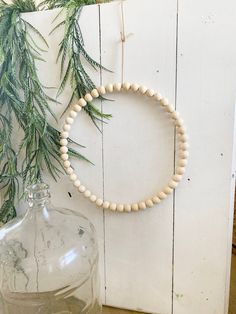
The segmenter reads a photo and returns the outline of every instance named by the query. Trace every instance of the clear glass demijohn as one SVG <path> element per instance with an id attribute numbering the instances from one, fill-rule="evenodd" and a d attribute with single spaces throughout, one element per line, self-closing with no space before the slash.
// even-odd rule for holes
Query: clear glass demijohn
<path id="1" fill-rule="evenodd" d="M 28 189 L 28 200 L 29 206 L 23 219 L 12 221 L 0 229 L 0 289 L 3 314 L 77 314 L 81 313 L 92 314 L 101 313 L 101 307 L 99 293 L 98 262 L 98 250 L 94 227 L 87 218 L 69 209 L 55 208 L 50 204 L 50 196 L 47 184 L 36 184 Z"/>

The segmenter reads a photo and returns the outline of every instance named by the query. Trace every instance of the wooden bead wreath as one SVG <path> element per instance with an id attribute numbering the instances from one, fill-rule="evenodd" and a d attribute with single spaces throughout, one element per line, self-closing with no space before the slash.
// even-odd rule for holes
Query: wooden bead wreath
<path id="1" fill-rule="evenodd" d="M 185 171 L 185 167 L 187 163 L 188 153 L 188 147 L 186 131 L 183 122 L 178 113 L 171 104 L 169 104 L 167 99 L 162 97 L 160 93 L 141 85 L 133 84 L 127 82 L 122 84 L 118 83 L 113 84 L 109 84 L 106 86 L 101 86 L 87 94 L 76 103 L 70 111 L 65 121 L 61 135 L 60 146 L 61 144 L 60 151 L 66 173 L 70 176 L 70 179 L 78 190 L 81 193 L 92 202 L 96 204 L 96 205 L 105 209 L 109 209 L 113 211 L 126 212 L 142 210 L 146 208 L 150 208 L 159 203 L 170 194 L 171 194 L 180 182 Z M 128 91 L 136 92 L 149 97 L 157 101 L 170 116 L 173 120 L 176 127 L 177 136 L 179 145 L 178 146 L 178 156 L 176 170 L 174 174 L 164 189 L 149 199 L 144 200 L 137 203 L 127 204 L 119 204 L 103 200 L 95 195 L 82 184 L 81 183 L 74 172 L 69 159 L 67 144 L 68 144 L 67 138 L 69 137 L 69 132 L 76 116 L 80 112 L 82 107 L 84 107 L 95 98 L 99 98 L 99 95 L 104 95 L 107 93 L 112 93 L 113 91 L 117 92 Z"/>

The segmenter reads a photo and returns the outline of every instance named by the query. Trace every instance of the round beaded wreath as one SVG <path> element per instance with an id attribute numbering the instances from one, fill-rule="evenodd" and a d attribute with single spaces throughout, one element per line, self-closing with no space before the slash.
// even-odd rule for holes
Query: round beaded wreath
<path id="1" fill-rule="evenodd" d="M 63 126 L 63 130 L 61 134 L 60 147 L 61 158 L 63 161 L 64 167 L 71 180 L 80 193 L 81 193 L 92 202 L 96 204 L 97 206 L 114 211 L 124 212 L 136 211 L 152 207 L 160 202 L 173 192 L 181 180 L 184 173 L 187 162 L 188 154 L 188 148 L 186 131 L 183 122 L 178 113 L 171 104 L 169 104 L 167 99 L 162 97 L 160 93 L 141 85 L 133 84 L 127 82 L 122 84 L 118 83 L 113 84 L 109 84 L 106 86 L 101 86 L 87 94 L 82 98 L 80 98 L 70 111 Z M 68 150 L 67 146 L 68 142 L 69 132 L 76 116 L 80 112 L 82 107 L 86 106 L 87 102 L 91 102 L 93 98 L 97 98 L 101 95 L 105 95 L 107 93 L 112 93 L 113 91 L 117 92 L 130 91 L 144 95 L 145 95 L 157 101 L 170 116 L 173 121 L 176 128 L 178 143 L 178 154 L 175 173 L 170 179 L 166 186 L 154 196 L 145 200 L 130 204 L 119 204 L 99 198 L 84 186 L 77 177 L 73 169 L 69 160 Z"/>

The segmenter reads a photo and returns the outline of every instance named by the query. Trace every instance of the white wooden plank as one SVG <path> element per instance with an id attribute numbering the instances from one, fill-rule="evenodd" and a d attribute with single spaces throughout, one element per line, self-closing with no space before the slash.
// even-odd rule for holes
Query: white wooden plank
<path id="1" fill-rule="evenodd" d="M 229 237 L 232 227 L 232 202 L 230 202 L 230 193 L 232 193 L 233 173 L 232 164 L 236 67 L 236 48 L 235 44 L 236 22 L 236 3 L 232 1 L 227 1 L 227 6 L 221 1 L 191 1 L 179 0 L 179 25 L 178 74 L 178 90 L 177 107 L 186 121 L 190 138 L 190 160 L 184 181 L 176 195 L 175 244 L 174 291 L 174 314 L 218 314 L 227 313 L 229 275 L 229 258 L 231 251 L 231 241 Z"/>
<path id="2" fill-rule="evenodd" d="M 106 230 L 105 237 L 106 254 L 105 258 L 106 268 L 106 304 L 148 312 L 163 313 L 171 313 L 172 241 L 172 212 L 173 202 L 171 197 L 158 207 L 138 213 L 124 214 L 116 214 L 107 212 L 105 223 Z M 128 202 L 151 196 L 166 184 L 173 171 L 174 149 L 173 129 L 169 122 L 156 105 L 146 98 L 141 99 L 131 95 L 111 95 L 115 102 L 110 103 L 104 102 L 104 111 L 113 113 L 113 119 L 104 127 L 104 190 L 105 198 L 118 202 Z M 126 34 L 130 34 L 125 45 L 125 65 L 124 70 L 125 80 L 142 83 L 151 88 L 158 89 L 174 102 L 175 78 L 175 41 L 176 7 L 175 1 L 139 1 L 127 0 L 124 4 Z M 101 5 L 102 55 L 102 63 L 114 71 L 114 75 L 103 71 L 103 83 L 121 80 L 120 2 Z"/>
<path id="3" fill-rule="evenodd" d="M 74 161 L 73 166 L 86 186 L 90 187 L 96 194 L 102 195 L 102 156 L 101 152 L 102 142 L 101 134 L 92 123 L 88 116 L 84 113 L 80 113 L 71 130 L 71 138 L 86 146 L 86 149 L 80 150 L 86 157 L 94 163 L 94 166 L 84 162 Z M 103 213 L 94 206 L 81 195 L 73 187 L 67 176 L 63 176 L 56 184 L 51 178 L 46 178 L 51 187 L 53 202 L 56 206 L 62 206 L 76 210 L 82 213 L 90 219 L 95 226 L 98 235 L 100 252 L 100 269 L 102 285 L 102 295 L 104 301 L 104 242 Z M 30 22 L 40 30 L 47 40 L 50 48 L 48 52 L 43 55 L 46 62 L 38 64 L 38 69 L 41 80 L 45 85 L 59 87 L 60 81 L 60 65 L 55 62 L 58 51 L 58 45 L 63 36 L 63 28 L 49 36 L 51 29 L 64 18 L 63 14 L 54 24 L 51 23 L 60 10 L 54 10 L 42 12 L 37 12 L 24 15 Z M 100 57 L 99 40 L 99 21 L 98 6 L 85 6 L 80 17 L 80 23 L 84 38 L 86 49 L 93 58 L 99 61 Z M 52 105 L 54 112 L 58 112 L 58 118 L 64 110 L 71 94 L 71 89 L 68 85 L 59 99 L 61 105 Z M 95 72 L 86 65 L 87 70 L 96 84 L 99 85 L 100 77 L 99 71 Z M 48 91 L 52 97 L 56 97 L 57 89 Z M 69 197 L 68 192 L 73 196 Z M 60 124 L 64 120 L 60 119 Z M 49 120 L 53 123 L 53 119 Z"/>

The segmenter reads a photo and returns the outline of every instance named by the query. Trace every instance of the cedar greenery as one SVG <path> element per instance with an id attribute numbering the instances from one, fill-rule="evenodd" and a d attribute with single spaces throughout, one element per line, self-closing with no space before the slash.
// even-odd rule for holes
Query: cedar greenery
<path id="1" fill-rule="evenodd" d="M 66 21 L 57 27 L 65 25 L 65 36 L 61 44 L 58 57 L 61 57 L 62 82 L 58 93 L 62 92 L 67 82 L 71 83 L 74 89 L 71 99 L 81 96 L 95 86 L 85 71 L 81 61 L 81 55 L 97 69 L 101 66 L 90 58 L 85 50 L 82 35 L 78 22 L 83 4 L 92 4 L 96 1 L 83 0 L 65 1 L 46 0 L 38 9 L 33 0 L 14 0 L 12 4 L 8 4 L 2 0 L 0 0 L 0 129 L 0 190 L 4 191 L 3 202 L 0 212 L 0 223 L 5 223 L 16 216 L 15 206 L 22 195 L 21 185 L 25 186 L 41 180 L 44 169 L 56 180 L 63 172 L 59 152 L 60 132 L 49 124 L 46 119 L 48 114 L 52 115 L 56 120 L 48 102 L 56 102 L 46 94 L 45 88 L 39 80 L 35 64 L 37 60 L 42 61 L 41 53 L 49 46 L 38 30 L 22 18 L 21 13 L 34 11 L 46 8 L 65 7 L 67 11 Z M 95 124 L 98 119 L 111 117 L 100 112 L 93 104 L 89 103 L 86 110 Z M 13 144 L 14 131 L 22 133 L 22 139 L 18 147 Z M 74 157 L 88 161 L 88 160 L 71 147 L 68 153 Z M 30 34 L 39 37 L 44 48 L 38 46 Z M 66 55 L 69 59 L 65 72 L 64 69 Z M 70 143 L 75 143 L 69 138 Z"/>

